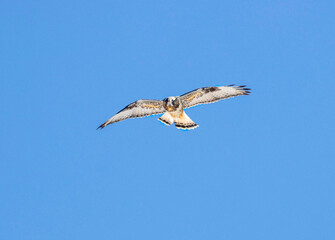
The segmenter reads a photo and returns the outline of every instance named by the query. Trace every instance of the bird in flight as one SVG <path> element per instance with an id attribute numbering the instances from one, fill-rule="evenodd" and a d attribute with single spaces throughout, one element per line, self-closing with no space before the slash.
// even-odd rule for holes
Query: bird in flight
<path id="1" fill-rule="evenodd" d="M 139 118 L 152 115 L 163 114 L 158 120 L 169 126 L 173 124 L 179 129 L 187 130 L 196 128 L 199 126 L 189 118 L 184 109 L 196 106 L 195 105 L 213 103 L 225 99 L 241 95 L 249 95 L 250 93 L 249 88 L 245 88 L 245 85 L 241 86 L 227 85 L 228 86 L 210 87 L 198 88 L 198 89 L 191 91 L 180 96 L 174 96 L 166 98 L 162 100 L 149 100 L 141 99 L 130 104 L 99 126 L 98 129 L 102 129 L 108 125 L 111 124 L 128 119 L 135 118 Z"/>

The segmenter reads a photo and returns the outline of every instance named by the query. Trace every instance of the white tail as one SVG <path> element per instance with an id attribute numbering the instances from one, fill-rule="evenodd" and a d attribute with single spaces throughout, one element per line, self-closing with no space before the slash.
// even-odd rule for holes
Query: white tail
<path id="1" fill-rule="evenodd" d="M 192 121 L 184 111 L 178 118 L 174 118 L 175 126 L 179 129 L 189 130 L 197 128 L 199 125 Z"/>
<path id="2" fill-rule="evenodd" d="M 169 112 L 164 113 L 160 118 L 157 119 L 166 125 L 170 126 L 173 122 L 173 119 Z"/>

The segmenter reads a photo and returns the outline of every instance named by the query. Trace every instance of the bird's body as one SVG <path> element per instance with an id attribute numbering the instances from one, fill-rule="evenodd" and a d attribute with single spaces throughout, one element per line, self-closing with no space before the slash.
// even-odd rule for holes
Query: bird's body
<path id="1" fill-rule="evenodd" d="M 184 111 L 184 107 L 183 103 L 180 98 L 181 97 L 169 97 L 163 100 L 163 105 L 166 111 L 158 120 L 165 124 L 169 126 L 173 123 L 175 123 L 176 128 L 187 129 L 193 129 L 199 126 L 193 122 L 186 114 Z"/>
<path id="2" fill-rule="evenodd" d="M 130 104 L 97 128 L 101 129 L 110 124 L 131 118 L 135 118 L 159 114 L 163 114 L 158 120 L 167 125 L 175 124 L 176 127 L 180 129 L 193 129 L 199 126 L 191 120 L 186 114 L 184 110 L 186 108 L 192 107 L 201 104 L 212 103 L 224 99 L 240 95 L 248 95 L 250 89 L 243 86 L 239 86 L 227 85 L 229 86 L 200 88 L 182 95 L 180 96 L 169 97 L 162 100 L 139 100 Z"/>

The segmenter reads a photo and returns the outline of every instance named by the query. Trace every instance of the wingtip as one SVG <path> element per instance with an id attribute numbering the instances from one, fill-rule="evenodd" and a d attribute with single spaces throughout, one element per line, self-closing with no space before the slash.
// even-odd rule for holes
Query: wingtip
<path id="1" fill-rule="evenodd" d="M 105 127 L 103 123 L 101 126 L 100 124 L 99 128 L 98 126 L 96 130 L 100 130 L 99 129 L 101 130 Z"/>
<path id="2" fill-rule="evenodd" d="M 243 91 L 243 94 L 246 95 L 250 95 L 251 93 L 251 88 L 247 88 L 246 85 L 240 85 L 242 86 L 237 86 L 237 89 Z"/>

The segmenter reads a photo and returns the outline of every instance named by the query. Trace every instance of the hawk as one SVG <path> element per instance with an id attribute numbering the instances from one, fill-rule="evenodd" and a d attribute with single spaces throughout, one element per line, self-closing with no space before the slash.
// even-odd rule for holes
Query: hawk
<path id="1" fill-rule="evenodd" d="M 213 103 L 223 99 L 225 99 L 241 95 L 249 95 L 250 93 L 249 88 L 245 88 L 245 85 L 239 86 L 234 86 L 234 84 L 225 86 L 199 88 L 179 96 L 174 96 L 166 98 L 162 100 L 149 100 L 141 99 L 130 104 L 99 126 L 98 129 L 102 129 L 108 125 L 111 124 L 128 119 L 135 118 L 139 118 L 152 115 L 163 114 L 158 120 L 169 126 L 174 123 L 177 128 L 187 130 L 196 128 L 199 126 L 189 118 L 184 109 L 196 106 L 196 105 L 203 104 Z"/>

